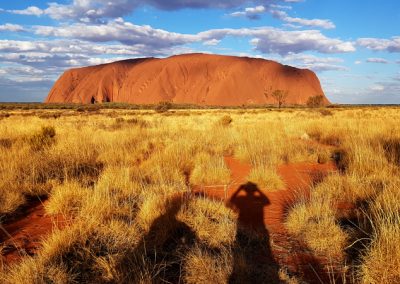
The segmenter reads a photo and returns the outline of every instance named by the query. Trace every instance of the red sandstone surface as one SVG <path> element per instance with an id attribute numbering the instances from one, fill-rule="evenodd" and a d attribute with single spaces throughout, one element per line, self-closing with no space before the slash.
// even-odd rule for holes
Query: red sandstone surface
<path id="1" fill-rule="evenodd" d="M 280 64 L 276 62 L 262 59 L 241 57 L 201 54 L 184 54 L 163 59 L 153 58 L 135 59 L 122 61 L 101 65 L 68 70 L 60 77 L 51 90 L 45 102 L 50 103 L 81 103 L 88 104 L 98 102 L 121 102 L 139 104 L 154 104 L 166 101 L 179 104 L 189 104 L 223 106 L 256 105 L 277 103 L 271 95 L 274 90 L 283 90 L 289 92 L 285 104 L 305 104 L 310 96 L 324 95 L 324 104 L 330 103 L 325 97 L 318 78 L 312 70 L 300 69 Z"/>

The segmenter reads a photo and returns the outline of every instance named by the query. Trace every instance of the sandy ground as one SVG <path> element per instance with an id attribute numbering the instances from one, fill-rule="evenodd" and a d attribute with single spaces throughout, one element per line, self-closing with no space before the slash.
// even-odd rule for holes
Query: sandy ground
<path id="1" fill-rule="evenodd" d="M 10 264 L 20 260 L 23 257 L 27 255 L 35 255 L 40 248 L 42 239 L 49 234 L 56 228 L 62 228 L 65 222 L 61 216 L 51 217 L 45 214 L 44 206 L 46 202 L 45 200 L 36 199 L 28 202 L 28 204 L 22 208 L 18 214 L 1 225 L 0 237 L 2 252 L 2 261 L 5 263 Z"/>

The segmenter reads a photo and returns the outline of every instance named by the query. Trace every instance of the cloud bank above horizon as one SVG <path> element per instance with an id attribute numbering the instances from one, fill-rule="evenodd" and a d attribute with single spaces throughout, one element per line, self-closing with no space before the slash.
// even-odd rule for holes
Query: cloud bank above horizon
<path id="1" fill-rule="evenodd" d="M 146 57 L 165 57 L 181 53 L 198 52 L 256 57 L 270 59 L 286 64 L 315 71 L 319 76 L 326 94 L 331 101 L 337 103 L 400 103 L 400 38 L 396 25 L 400 17 L 400 4 L 393 0 L 378 4 L 372 0 L 367 0 L 362 5 L 342 0 L 328 0 L 323 2 L 315 0 L 237 0 L 229 1 L 173 0 L 169 1 L 157 0 L 61 0 L 50 3 L 40 0 L 27 3 L 0 3 L 0 101 L 42 101 L 46 96 L 52 84 L 66 69 L 115 61 L 129 58 Z"/>

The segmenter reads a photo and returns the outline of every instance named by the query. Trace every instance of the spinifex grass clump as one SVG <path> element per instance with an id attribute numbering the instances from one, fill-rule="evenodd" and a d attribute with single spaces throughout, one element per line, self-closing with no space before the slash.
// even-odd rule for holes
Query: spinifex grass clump
<path id="1" fill-rule="evenodd" d="M 0 147 L 6 148 L 8 149 L 12 147 L 12 145 L 13 141 L 11 139 L 7 138 L 4 138 L 0 139 Z"/>
<path id="2" fill-rule="evenodd" d="M 29 143 L 33 150 L 34 150 L 38 151 L 48 147 L 55 143 L 55 139 L 56 133 L 55 128 L 51 126 L 43 126 L 39 132 L 33 135 L 28 139 Z"/>
<path id="3" fill-rule="evenodd" d="M 219 123 L 221 126 L 225 126 L 225 127 L 230 125 L 231 124 L 233 120 L 231 116 L 227 115 L 223 116 L 219 121 Z"/>
<path id="4" fill-rule="evenodd" d="M 329 199 L 317 198 L 309 201 L 310 202 L 304 201 L 297 204 L 291 209 L 286 222 L 286 226 L 289 232 L 304 241 L 305 241 L 309 248 L 314 251 L 316 255 L 321 255 L 328 258 L 335 259 L 344 259 L 344 249 L 347 244 L 347 237 L 345 233 L 336 222 L 335 217 L 335 213 L 332 208 L 331 202 Z"/>

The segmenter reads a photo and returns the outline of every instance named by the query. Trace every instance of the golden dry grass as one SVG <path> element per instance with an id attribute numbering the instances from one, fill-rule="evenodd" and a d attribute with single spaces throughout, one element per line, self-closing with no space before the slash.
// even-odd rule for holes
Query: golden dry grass
<path id="1" fill-rule="evenodd" d="M 400 281 L 400 248 L 397 241 L 400 235 L 399 185 L 400 111 L 396 108 L 369 108 L 357 109 L 337 108 L 328 115 L 315 110 L 295 109 L 276 111 L 260 110 L 190 110 L 160 113 L 131 110 L 98 110 L 91 112 L 78 113 L 73 110 L 35 111 L 11 111 L 0 120 L 0 219 L 11 217 L 30 197 L 47 196 L 46 213 L 55 215 L 60 214 L 73 220 L 67 230 L 57 230 L 44 240 L 43 247 L 35 258 L 27 257 L 19 264 L 3 268 L 0 280 L 7 283 L 125 282 L 148 283 L 180 279 L 188 283 L 227 282 L 232 272 L 233 258 L 242 252 L 244 248 L 237 249 L 235 239 L 237 232 L 236 215 L 221 202 L 197 197 L 187 198 L 186 193 L 195 185 L 222 185 L 230 183 L 230 173 L 222 158 L 228 154 L 251 164 L 252 168 L 248 180 L 258 184 L 260 188 L 281 189 L 285 185 L 276 172 L 277 166 L 284 163 L 299 162 L 327 163 L 333 156 L 341 171 L 332 174 L 313 187 L 310 198 L 302 198 L 290 208 L 285 223 L 291 238 L 304 242 L 315 254 L 349 266 L 352 281 L 363 283 L 395 283 Z M 352 204 L 350 211 L 343 215 L 337 208 L 339 202 Z M 296 283 L 295 279 L 284 273 L 280 272 L 282 281 Z M 174 249 L 167 247 L 168 242 L 174 244 Z M 357 252 L 349 253 L 354 247 Z"/>
<path id="2" fill-rule="evenodd" d="M 207 153 L 201 153 L 196 156 L 194 163 L 195 165 L 190 177 L 190 183 L 197 185 L 225 185 L 229 183 L 230 179 L 230 172 L 226 165 L 222 156 L 211 155 Z"/>
<path id="3" fill-rule="evenodd" d="M 319 199 L 312 199 L 295 205 L 291 210 L 287 219 L 286 225 L 289 232 L 294 235 L 304 240 L 310 249 L 312 249 L 316 254 L 324 256 L 331 259 L 338 258 L 344 259 L 343 253 L 347 243 L 347 237 L 345 232 L 336 223 L 335 216 L 335 212 L 333 211 L 331 201 L 325 198 L 321 198 Z"/>
<path id="4" fill-rule="evenodd" d="M 272 170 L 268 167 L 261 166 L 257 166 L 252 168 L 247 179 L 250 182 L 257 184 L 260 188 L 267 189 L 271 190 L 284 189 L 285 185 L 284 181 L 283 181 L 275 170 Z"/>

